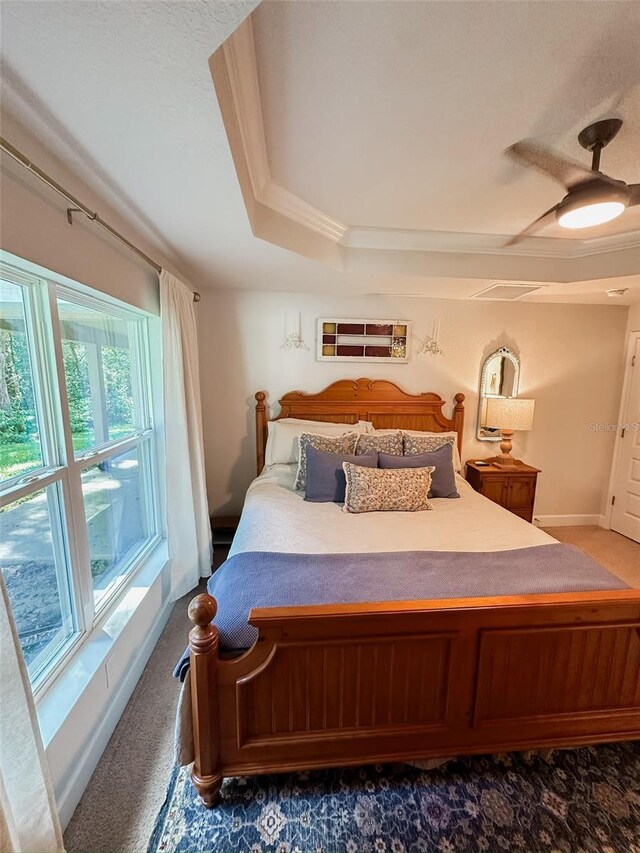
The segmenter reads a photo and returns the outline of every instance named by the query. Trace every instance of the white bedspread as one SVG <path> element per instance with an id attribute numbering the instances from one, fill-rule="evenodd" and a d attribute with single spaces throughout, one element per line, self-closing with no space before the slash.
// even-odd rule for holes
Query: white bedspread
<path id="1" fill-rule="evenodd" d="M 275 464 L 262 473 L 249 487 L 241 520 L 229 555 L 249 551 L 263 551 L 287 553 L 355 553 L 428 550 L 445 551 L 500 551 L 552 543 L 557 540 L 479 494 L 460 475 L 456 477 L 460 499 L 432 499 L 433 511 L 410 513 L 398 512 L 354 514 L 344 513 L 338 504 L 305 502 L 302 492 L 294 492 L 295 466 Z"/>

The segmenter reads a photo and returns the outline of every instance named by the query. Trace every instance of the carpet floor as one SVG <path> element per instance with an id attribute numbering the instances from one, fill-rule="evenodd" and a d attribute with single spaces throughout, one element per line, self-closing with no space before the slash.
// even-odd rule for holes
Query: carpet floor
<path id="1" fill-rule="evenodd" d="M 68 853 L 141 853 L 146 850 L 156 815 L 164 800 L 173 768 L 173 736 L 178 696 L 177 684 L 171 673 L 172 667 L 184 649 L 190 625 L 187 615 L 187 606 L 193 595 L 189 595 L 177 602 L 159 640 L 65 832 L 65 845 Z"/>
<path id="2" fill-rule="evenodd" d="M 618 533 L 596 526 L 577 526 L 573 527 L 560 527 L 544 528 L 547 533 L 562 542 L 576 545 L 591 556 L 603 566 L 624 580 L 630 586 L 640 588 L 640 544 Z"/>
<path id="3" fill-rule="evenodd" d="M 84 794 L 64 835 L 67 853 L 142 853 L 146 851 L 156 818 L 165 798 L 173 769 L 173 733 L 178 692 L 170 670 L 185 647 L 189 626 L 186 610 L 193 593 L 178 601 Z M 576 544 L 629 584 L 640 588 L 640 545 L 612 532 L 595 527 L 551 528 L 549 533 L 559 540 Z M 218 547 L 215 554 L 218 562 L 224 559 L 226 553 Z"/>
<path id="4" fill-rule="evenodd" d="M 197 592 L 193 591 L 177 601 L 157 644 L 64 834 L 66 853 L 145 853 L 157 814 L 164 801 L 174 765 L 174 730 L 178 697 L 177 683 L 172 674 L 173 666 L 184 650 L 191 625 L 187 613 L 188 604 Z M 217 564 L 224 560 L 227 549 L 222 553 L 216 548 Z M 203 581 L 201 591 L 207 591 Z"/>

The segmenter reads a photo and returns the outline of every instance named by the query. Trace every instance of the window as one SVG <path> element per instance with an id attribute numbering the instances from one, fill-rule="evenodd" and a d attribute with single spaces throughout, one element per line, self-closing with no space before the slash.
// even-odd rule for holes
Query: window
<path id="1" fill-rule="evenodd" d="M 9 476 L 27 473 L 44 465 L 44 457 L 36 408 L 30 342 L 27 332 L 27 315 L 23 288 L 7 281 L 0 281 L 0 303 L 2 307 L 0 323 L 0 433 L 4 445 L 0 461 L 0 476 L 4 479 Z"/>
<path id="2" fill-rule="evenodd" d="M 96 446 L 132 433 L 145 426 L 145 414 L 138 391 L 140 384 L 135 322 L 67 299 L 58 299 L 64 368 L 69 401 L 69 412 L 74 448 L 76 455 Z"/>
<path id="3" fill-rule="evenodd" d="M 39 685 L 60 659 L 105 610 L 143 558 L 159 540 L 154 435 L 150 394 L 148 316 L 106 298 L 24 274 L 18 269 L 1 266 L 0 271 L 0 563 L 32 682 Z"/>
<path id="4" fill-rule="evenodd" d="M 105 596 L 114 580 L 118 579 L 130 561 L 129 557 L 146 544 L 153 529 L 153 517 L 145 497 L 148 493 L 149 463 L 145 445 L 141 445 L 85 469 L 82 475 L 82 485 L 84 512 L 88 531 L 89 552 L 94 598 L 97 603 Z"/>

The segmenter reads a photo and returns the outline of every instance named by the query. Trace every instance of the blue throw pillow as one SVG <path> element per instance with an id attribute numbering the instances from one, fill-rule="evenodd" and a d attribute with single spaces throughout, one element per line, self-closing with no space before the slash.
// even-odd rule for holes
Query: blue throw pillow
<path id="1" fill-rule="evenodd" d="M 307 470 L 305 500 L 313 502 L 330 502 L 345 503 L 346 478 L 342 466 L 342 462 L 350 462 L 363 467 L 378 468 L 378 454 L 356 455 L 346 455 L 318 450 L 310 445 L 307 448 L 307 458 L 306 462 Z"/>
<path id="2" fill-rule="evenodd" d="M 435 450 L 412 456 L 400 456 L 379 453 L 379 468 L 414 468 L 431 466 L 435 467 L 432 477 L 431 487 L 428 498 L 460 498 L 456 487 L 451 444 L 445 444 Z"/>

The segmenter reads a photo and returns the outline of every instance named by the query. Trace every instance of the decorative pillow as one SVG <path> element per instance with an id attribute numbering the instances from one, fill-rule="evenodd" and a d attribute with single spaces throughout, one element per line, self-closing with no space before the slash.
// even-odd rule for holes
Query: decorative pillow
<path id="1" fill-rule="evenodd" d="M 360 513 L 378 511 L 421 511 L 434 509 L 427 499 L 431 484 L 431 475 L 434 469 L 430 467 L 395 469 L 379 469 L 367 468 L 344 461 L 343 468 L 345 473 L 346 485 L 345 501 L 343 511 L 351 513 Z"/>
<path id="2" fill-rule="evenodd" d="M 371 468 L 376 468 L 378 463 L 378 453 L 357 456 L 326 452 L 309 445 L 306 449 L 306 463 L 307 467 L 305 500 L 313 502 L 329 502 L 344 503 L 346 482 L 342 462 L 348 462 Z"/>
<path id="3" fill-rule="evenodd" d="M 299 438 L 301 434 L 312 432 L 320 435 L 339 436 L 347 432 L 364 433 L 370 428 L 367 422 L 359 422 L 355 424 L 341 424 L 326 422 L 307 421 L 291 418 L 285 418 L 268 422 L 268 436 L 265 453 L 265 466 L 276 464 L 297 464 L 299 460 Z"/>
<path id="4" fill-rule="evenodd" d="M 448 444 L 453 448 L 454 438 L 449 436 L 444 436 L 437 434 L 411 435 L 403 432 L 403 436 L 404 456 L 411 456 L 418 455 L 436 450 L 441 447 Z"/>
<path id="5" fill-rule="evenodd" d="M 408 453 L 405 445 L 404 455 L 415 455 L 424 452 L 429 452 L 447 442 L 452 443 L 453 459 L 454 468 L 459 474 L 462 470 L 462 465 L 458 448 L 458 435 L 455 431 L 439 432 L 425 431 L 403 430 L 403 437 L 405 440 L 414 438 L 435 439 L 437 443 L 433 447 L 429 441 L 423 449 L 417 449 L 412 453 Z"/>
<path id="6" fill-rule="evenodd" d="M 402 456 L 403 452 L 403 438 L 401 430 L 396 432 L 383 435 L 371 434 L 360 435 L 356 447 L 356 455 L 365 455 L 371 453 L 382 453 Z"/>
<path id="7" fill-rule="evenodd" d="M 315 447 L 316 449 L 331 453 L 354 455 L 359 433 L 350 432 L 339 436 L 330 436 L 311 433 L 302 433 L 299 438 L 299 460 L 296 480 L 294 488 L 298 490 L 305 489 L 306 485 L 306 451 L 309 446 Z"/>
<path id="8" fill-rule="evenodd" d="M 395 455 L 388 455 L 383 453 L 379 454 L 379 468 L 384 469 L 419 468 L 433 466 L 435 469 L 432 475 L 431 487 L 428 498 L 459 498 L 460 496 L 456 488 L 455 475 L 452 458 L 452 448 L 450 444 L 445 444 L 436 450 L 419 455 L 399 457 Z"/>

